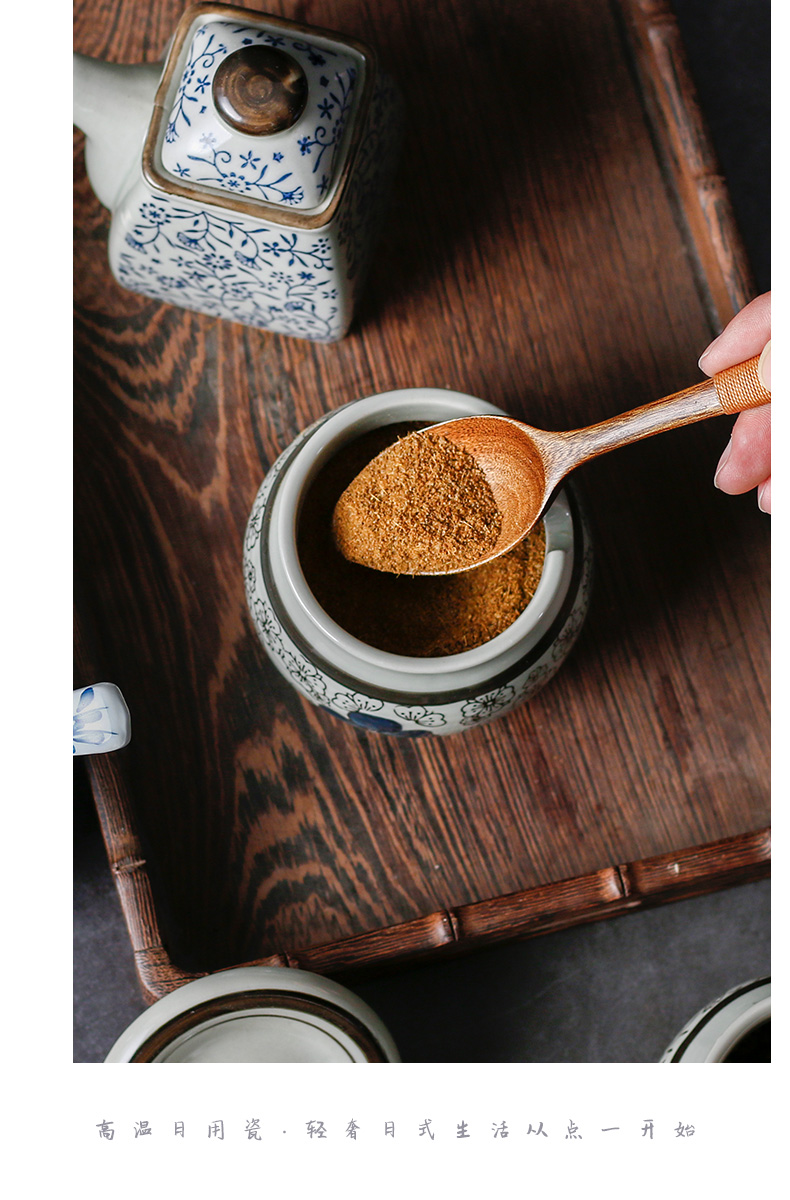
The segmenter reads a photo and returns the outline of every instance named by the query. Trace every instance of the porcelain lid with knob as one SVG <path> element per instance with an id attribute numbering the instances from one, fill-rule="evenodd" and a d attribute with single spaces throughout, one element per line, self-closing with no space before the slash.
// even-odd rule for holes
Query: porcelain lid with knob
<path id="1" fill-rule="evenodd" d="M 354 136 L 370 98 L 374 72 L 372 53 L 358 42 L 315 28 L 225 5 L 200 4 L 186 11 L 174 34 L 157 94 L 143 156 L 144 175 L 159 191 L 248 213 L 254 212 L 288 224 L 317 226 L 325 222 L 335 209 L 353 156 Z"/>

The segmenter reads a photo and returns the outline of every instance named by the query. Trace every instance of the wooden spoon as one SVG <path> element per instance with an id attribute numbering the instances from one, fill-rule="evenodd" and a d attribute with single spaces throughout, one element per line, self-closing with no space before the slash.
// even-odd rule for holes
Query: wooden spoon
<path id="1" fill-rule="evenodd" d="M 771 397 L 760 381 L 757 368 L 760 359 L 756 357 L 682 391 L 585 428 L 563 432 L 545 432 L 506 416 L 481 416 L 458 419 L 428 427 L 424 432 L 438 433 L 466 449 L 483 469 L 502 517 L 501 533 L 492 551 L 471 566 L 478 566 L 507 552 L 525 536 L 541 516 L 558 484 L 572 469 L 595 457 L 652 435 L 713 416 L 731 414 L 769 403 Z M 450 574 L 454 571 L 433 571 L 429 574 Z"/>

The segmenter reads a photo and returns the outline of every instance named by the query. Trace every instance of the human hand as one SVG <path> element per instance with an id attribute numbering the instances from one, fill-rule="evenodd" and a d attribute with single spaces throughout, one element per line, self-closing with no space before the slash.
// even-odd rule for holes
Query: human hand
<path id="1" fill-rule="evenodd" d="M 731 495 L 742 494 L 756 487 L 758 507 L 764 512 L 771 513 L 770 404 L 740 413 L 735 421 L 729 442 L 718 465 L 714 479 L 715 486 Z M 771 334 L 771 293 L 767 292 L 751 301 L 733 318 L 719 337 L 712 342 L 699 360 L 700 369 L 709 376 L 760 354 L 759 373 L 761 381 L 770 392 L 771 382 L 770 338 Z"/>

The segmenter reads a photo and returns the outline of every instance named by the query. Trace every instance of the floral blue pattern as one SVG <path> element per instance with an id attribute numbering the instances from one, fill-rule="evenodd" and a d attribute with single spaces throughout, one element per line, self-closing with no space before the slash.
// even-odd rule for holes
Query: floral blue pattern
<path id="1" fill-rule="evenodd" d="M 76 711 L 73 716 L 73 742 L 100 746 L 116 735 L 115 731 L 109 730 L 99 730 L 86 727 L 95 725 L 101 722 L 108 708 L 104 705 L 93 705 L 96 699 L 94 687 L 88 687 L 83 690 L 77 704 Z M 73 744 L 73 755 L 77 747 Z"/>
<path id="2" fill-rule="evenodd" d="M 88 755 L 119 750 L 127 745 L 131 736 L 131 720 L 129 711 L 123 696 L 117 685 L 106 681 L 73 690 L 73 755 Z"/>
<path id="3" fill-rule="evenodd" d="M 390 719 L 371 715 L 360 711 L 352 710 L 344 717 L 352 724 L 364 729 L 377 732 L 402 734 L 402 726 Z"/>
<path id="4" fill-rule="evenodd" d="M 251 151 L 235 155 L 228 151 L 215 149 L 215 137 L 209 133 L 202 135 L 201 142 L 207 152 L 204 156 L 188 155 L 191 161 L 204 166 L 192 169 L 176 164 L 175 169 L 180 178 L 191 178 L 197 183 L 207 183 L 246 195 L 252 194 L 265 201 L 297 206 L 304 198 L 304 190 L 301 186 L 291 187 L 282 186 L 292 177 L 292 172 L 284 172 L 276 178 L 265 178 L 271 162 L 261 165 L 262 160 Z"/>
<path id="5" fill-rule="evenodd" d="M 262 28 L 213 19 L 195 30 L 168 118 L 161 151 L 163 169 L 180 180 L 274 203 L 300 208 L 313 208 L 322 201 L 331 185 L 359 76 L 353 56 Z M 280 48 L 297 60 L 308 78 L 308 106 L 291 134 L 274 140 L 231 133 L 215 109 L 211 93 L 215 71 L 229 54 L 253 44 Z M 312 160 L 306 176 L 302 160 L 307 156 Z"/>
<path id="6" fill-rule="evenodd" d="M 342 330 L 334 278 L 336 271 L 329 238 L 324 234 L 312 234 L 264 224 L 247 218 L 223 215 L 212 209 L 197 210 L 180 205 L 168 196 L 142 202 L 126 234 L 115 270 L 120 283 L 133 290 L 215 316 L 322 341 L 337 339 Z"/>
<path id="7" fill-rule="evenodd" d="M 382 72 L 371 77 L 365 52 L 317 29 L 314 38 L 301 28 L 255 13 L 243 25 L 211 13 L 189 19 L 187 40 L 173 62 L 164 119 L 155 118 L 156 139 L 150 162 L 114 210 L 110 236 L 110 265 L 119 284 L 158 301 L 273 332 L 324 343 L 340 340 L 348 331 L 374 239 L 380 228 L 398 146 L 399 104 L 394 87 Z M 231 129 L 216 109 L 212 94 L 214 74 L 228 56 L 249 46 L 275 46 L 298 61 L 308 83 L 305 109 L 293 127 L 270 135 L 253 136 Z M 353 158 L 345 176 L 341 170 L 355 120 Z M 332 195 L 342 176 L 342 193 Z"/>
<path id="8" fill-rule="evenodd" d="M 190 105 L 198 105 L 197 109 L 192 111 L 202 115 L 207 107 L 203 97 L 210 89 L 211 79 L 208 72 L 216 68 L 218 58 L 224 57 L 228 52 L 227 45 L 216 39 L 208 26 L 204 26 L 196 35 L 191 46 L 167 125 L 166 134 L 166 141 L 171 144 L 179 138 L 183 124 L 191 128 Z"/>
<path id="9" fill-rule="evenodd" d="M 324 196 L 331 178 L 333 160 L 343 134 L 356 78 L 356 72 L 353 67 L 348 69 L 345 77 L 338 75 L 333 90 L 328 90 L 325 98 L 318 106 L 322 117 L 333 122 L 329 128 L 324 125 L 318 125 L 311 136 L 306 135 L 299 138 L 297 143 L 302 156 L 312 156 L 312 173 L 316 174 L 327 151 L 330 152 L 322 175 L 317 185 L 319 195 Z M 321 82 L 329 87 L 329 81 L 323 76 Z"/>

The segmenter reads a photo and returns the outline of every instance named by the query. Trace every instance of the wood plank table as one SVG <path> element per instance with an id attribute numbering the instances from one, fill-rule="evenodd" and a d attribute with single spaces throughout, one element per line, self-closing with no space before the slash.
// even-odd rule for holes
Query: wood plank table
<path id="1" fill-rule="evenodd" d="M 373 45 L 405 94 L 408 130 L 389 217 L 357 321 L 345 341 L 326 347 L 213 320 L 126 293 L 111 278 L 105 250 L 109 217 L 90 191 L 76 138 L 76 464 L 77 686 L 103 678 L 119 683 L 132 710 L 133 740 L 126 750 L 88 760 L 93 793 L 147 1000 L 203 972 L 250 961 L 281 963 L 341 975 L 569 925 L 763 876 L 769 867 L 768 682 L 768 528 L 751 497 L 732 499 L 714 491 L 710 481 L 731 422 L 712 420 L 620 451 L 578 471 L 596 543 L 596 575 L 589 618 L 570 659 L 539 697 L 506 718 L 455 737 L 405 741 L 359 731 L 304 703 L 267 662 L 246 613 L 240 545 L 249 508 L 267 467 L 298 432 L 328 409 L 360 396 L 400 387 L 443 386 L 477 395 L 538 426 L 562 429 L 589 423 L 695 382 L 700 350 L 753 292 L 726 193 L 692 94 L 672 13 L 659 0 L 447 0 L 366 6 L 359 0 L 269 4 L 278 15 L 339 30 Z M 77 0 L 75 48 L 114 61 L 156 61 L 183 8 L 177 0 Z"/>

